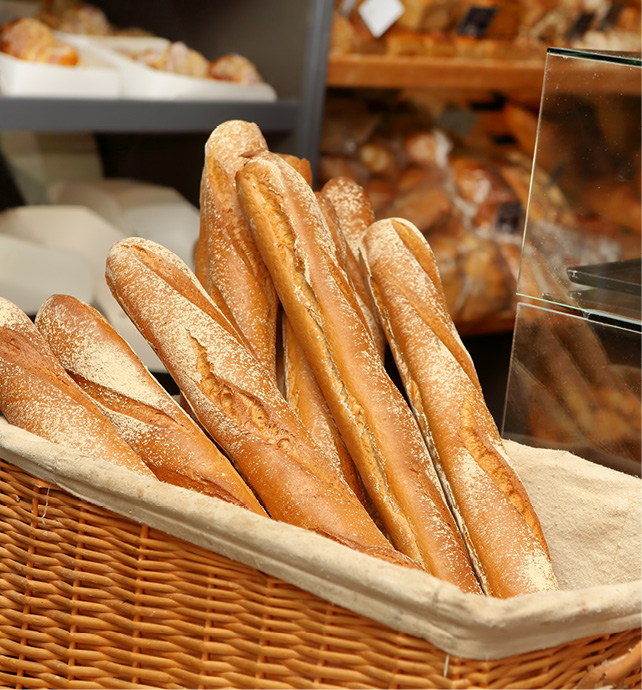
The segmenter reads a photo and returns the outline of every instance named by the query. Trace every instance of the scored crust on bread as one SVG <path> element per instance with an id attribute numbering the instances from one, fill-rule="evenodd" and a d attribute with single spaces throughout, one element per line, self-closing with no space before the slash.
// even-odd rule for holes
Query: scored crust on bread
<path id="1" fill-rule="evenodd" d="M 364 502 L 363 489 L 357 472 L 338 430 L 311 368 L 286 315 L 283 315 L 283 349 L 285 397 L 317 443 L 343 476 L 360 501 Z"/>
<path id="2" fill-rule="evenodd" d="M 16 305 L 4 298 L 0 298 L 0 409 L 9 423 L 50 441 L 75 449 L 85 454 L 100 458 L 150 478 L 156 478 L 143 461 L 125 442 L 89 396 L 85 394 L 67 374 L 30 318 Z"/>
<path id="3" fill-rule="evenodd" d="M 163 362 L 202 425 L 238 467 L 247 483 L 253 488 L 272 517 L 316 532 L 364 552 L 408 566 L 418 567 L 392 548 L 343 478 L 334 470 L 279 390 L 273 378 L 254 355 L 236 336 L 235 331 L 182 260 L 170 251 L 149 240 L 131 238 L 116 242 L 107 256 L 107 281 L 115 297 Z"/>
<path id="4" fill-rule="evenodd" d="M 409 399 L 431 449 L 436 466 L 486 592 L 496 597 L 508 597 L 532 592 L 558 589 L 545 539 L 538 519 L 524 487 L 511 467 L 496 426 L 487 408 L 470 359 L 444 306 L 443 294 L 434 281 L 439 279 L 434 257 L 427 271 L 426 265 L 431 253 L 428 244 L 416 227 L 401 219 L 385 219 L 372 224 L 364 237 L 361 250 L 375 301 Z"/>
<path id="5" fill-rule="evenodd" d="M 132 349 L 97 309 L 70 295 L 53 295 L 45 301 L 38 312 L 35 324 L 69 375 L 97 404 L 123 438 L 140 456 L 160 480 L 214 496 L 264 515 L 265 511 L 230 462 L 152 375 Z"/>
<path id="6" fill-rule="evenodd" d="M 338 221 L 348 244 L 354 255 L 358 257 L 360 243 L 364 233 L 375 220 L 375 214 L 367 193 L 363 187 L 352 178 L 344 176 L 338 176 L 329 180 L 323 185 L 321 192 L 331 203 L 337 215 Z"/>
<path id="7" fill-rule="evenodd" d="M 470 563 L 462 538 L 446 505 L 424 441 L 410 409 L 385 370 L 358 305 L 354 290 L 337 256 L 338 251 L 312 191 L 303 178 L 274 154 L 264 153 L 253 157 L 237 175 L 237 187 L 258 247 L 271 274 L 281 302 L 313 371 L 355 465 L 395 547 L 421 563 L 430 573 L 469 592 L 481 592 Z"/>
<path id="8" fill-rule="evenodd" d="M 357 259 L 347 242 L 334 207 L 327 196 L 320 192 L 315 193 L 319 208 L 329 229 L 338 251 L 337 259 L 343 267 L 352 283 L 362 314 L 368 325 L 369 330 L 382 359 L 385 355 L 386 340 L 372 303 L 365 276 Z"/>
<path id="9" fill-rule="evenodd" d="M 277 312 L 278 304 L 270 277 L 255 246 L 237 197 L 235 177 L 237 171 L 246 163 L 248 154 L 267 150 L 267 144 L 258 126 L 249 122 L 233 120 L 223 123 L 214 129 L 206 143 L 200 204 L 201 226 L 198 260 L 199 274 L 206 274 L 206 280 L 200 279 L 208 290 L 217 289 L 258 359 L 275 378 Z"/>

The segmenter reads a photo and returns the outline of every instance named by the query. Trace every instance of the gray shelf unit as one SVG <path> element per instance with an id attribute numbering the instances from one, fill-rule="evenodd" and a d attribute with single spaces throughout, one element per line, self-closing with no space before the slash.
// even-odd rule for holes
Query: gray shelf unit
<path id="1" fill-rule="evenodd" d="M 89 131 L 107 133 L 177 133 L 208 132 L 217 123 L 225 120 L 243 118 L 257 123 L 266 132 L 287 133 L 296 132 L 301 108 L 299 101 L 294 99 L 281 99 L 273 103 L 179 101 L 120 99 L 32 98 L 0 95 L 0 130 L 23 130 L 43 132 L 60 132 Z"/>
<path id="2" fill-rule="evenodd" d="M 209 2 L 188 0 L 94 0 L 117 27 L 139 26 L 172 40 L 180 40 L 212 59 L 229 52 L 236 52 L 246 56 L 256 64 L 265 80 L 275 88 L 279 99 L 273 103 L 222 102 L 104 99 L 20 98 L 0 95 L 0 130 L 5 131 L 61 132 L 91 132 L 97 137 L 106 177 L 130 177 L 173 186 L 196 204 L 205 139 L 218 123 L 231 119 L 243 119 L 255 122 L 260 126 L 272 150 L 309 158 L 312 169 L 316 169 L 324 103 L 328 47 L 332 17 L 333 0 L 244 0 Z"/>

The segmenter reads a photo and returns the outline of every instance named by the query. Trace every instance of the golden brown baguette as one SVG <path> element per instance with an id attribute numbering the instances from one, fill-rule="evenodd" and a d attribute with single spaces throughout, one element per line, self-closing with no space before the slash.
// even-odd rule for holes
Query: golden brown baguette
<path id="1" fill-rule="evenodd" d="M 307 159 L 298 157 L 291 154 L 277 153 L 283 160 L 287 162 L 299 172 L 311 187 L 313 184 L 313 177 L 310 163 Z"/>
<path id="2" fill-rule="evenodd" d="M 255 491 L 272 517 L 319 533 L 373 555 L 406 564 L 410 562 L 394 551 L 342 477 L 335 472 L 276 386 L 275 381 L 250 350 L 239 341 L 234 330 L 186 265 L 172 252 L 149 240 L 130 238 L 116 243 L 108 253 L 106 277 L 115 297 L 166 366 L 202 425 L 237 466 L 247 482 Z"/>
<path id="3" fill-rule="evenodd" d="M 50 441 L 66 446 L 126 468 L 150 478 L 155 478 L 141 458 L 127 445 L 90 397 L 83 392 L 67 374 L 32 321 L 18 306 L 0 297 L 0 409 L 9 423 Z"/>
<path id="4" fill-rule="evenodd" d="M 375 215 L 369 198 L 364 188 L 353 179 L 343 176 L 339 176 L 329 180 L 323 185 L 321 192 L 330 202 L 335 210 L 341 229 L 354 256 L 358 258 L 360 242 L 366 230 L 375 220 Z"/>
<path id="5" fill-rule="evenodd" d="M 338 250 L 337 258 L 348 275 L 352 283 L 359 305 L 381 357 L 385 357 L 386 339 L 375 312 L 365 277 L 357 258 L 348 244 L 342 229 L 336 212 L 329 198 L 321 192 L 316 192 L 315 195 L 322 214 Z"/>
<path id="6" fill-rule="evenodd" d="M 246 162 L 248 153 L 267 150 L 267 145 L 257 124 L 232 119 L 214 128 L 205 146 L 205 162 L 201 187 L 201 238 L 204 234 L 207 259 L 207 289 L 217 288 L 259 361 L 275 376 L 277 309 L 278 305 L 275 292 L 269 275 L 254 244 L 237 198 L 235 174 Z"/>
<path id="7" fill-rule="evenodd" d="M 306 357 L 285 314 L 283 320 L 283 348 L 285 397 L 328 459 L 330 459 L 360 500 L 364 502 L 362 485 L 354 464 L 345 446 Z"/>
<path id="8" fill-rule="evenodd" d="M 44 302 L 37 314 L 35 324 L 69 375 L 96 403 L 124 439 L 140 456 L 160 480 L 214 496 L 264 515 L 265 511 L 230 462 L 152 375 L 131 348 L 98 311 L 77 298 L 67 295 L 53 295 Z"/>
<path id="9" fill-rule="evenodd" d="M 386 342 L 385 335 L 378 320 L 365 277 L 359 262 L 358 247 L 364 232 L 375 219 L 374 210 L 367 193 L 357 182 L 347 177 L 335 177 L 326 182 L 317 198 L 327 222 L 329 213 L 324 208 L 323 200 L 327 200 L 335 215 L 339 233 L 343 236 L 346 246 L 346 270 L 363 305 L 364 313 L 369 323 L 376 344 L 383 358 L 385 352 Z"/>
<path id="10" fill-rule="evenodd" d="M 481 592 L 474 575 L 461 537 L 444 501 L 425 443 L 411 411 L 385 370 L 360 310 L 353 288 L 337 257 L 337 249 L 322 215 L 314 194 L 302 177 L 272 153 L 255 156 L 237 175 L 237 187 L 260 251 L 271 274 L 281 302 L 313 371 L 352 458 L 393 543 L 397 549 L 417 560 L 432 574 L 469 592 Z"/>
<path id="11" fill-rule="evenodd" d="M 434 449 L 433 457 L 485 589 L 490 596 L 505 597 L 558 588 L 541 526 L 524 487 L 510 465 L 497 428 L 487 408 L 469 357 L 444 306 L 443 295 L 433 281 L 438 274 L 428 245 L 419 231 L 406 220 L 388 219 L 373 223 L 362 241 L 362 254 L 376 304 L 410 401 L 427 440 Z"/>

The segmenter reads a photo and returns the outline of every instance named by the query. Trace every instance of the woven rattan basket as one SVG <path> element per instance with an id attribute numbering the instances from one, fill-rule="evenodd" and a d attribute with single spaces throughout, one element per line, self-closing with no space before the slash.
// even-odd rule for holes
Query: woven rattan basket
<path id="1" fill-rule="evenodd" d="M 383 688 L 507 688 L 640 687 L 640 629 L 582 639 L 535 652 L 489 661 L 452 657 L 429 642 L 395 630 L 325 600 L 284 581 L 91 504 L 8 463 L 0 461 L 0 559 L 0 686 L 15 688 L 306 688 L 310 687 Z"/>

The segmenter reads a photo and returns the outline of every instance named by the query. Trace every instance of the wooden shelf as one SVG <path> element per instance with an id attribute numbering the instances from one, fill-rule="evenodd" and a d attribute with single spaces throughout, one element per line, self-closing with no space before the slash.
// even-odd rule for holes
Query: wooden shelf
<path id="1" fill-rule="evenodd" d="M 534 94 L 540 94 L 543 86 L 546 60 L 477 59 L 450 57 L 433 57 L 366 55 L 342 55 L 329 57 L 327 76 L 328 87 L 353 88 L 425 88 L 476 91 L 489 91 Z M 609 93 L 640 94 L 640 70 L 638 66 L 615 65 L 595 59 L 578 59 L 579 56 L 555 56 L 555 71 L 548 80 L 555 80 L 555 90 L 570 93 Z M 567 61 L 566 70 L 562 66 L 561 61 Z"/>
<path id="2" fill-rule="evenodd" d="M 365 55 L 330 56 L 328 64 L 327 85 L 331 87 L 356 88 L 433 88 L 508 91 L 541 91 L 544 74 L 545 60 L 524 60 L 520 61 L 469 59 L 464 58 Z"/>

